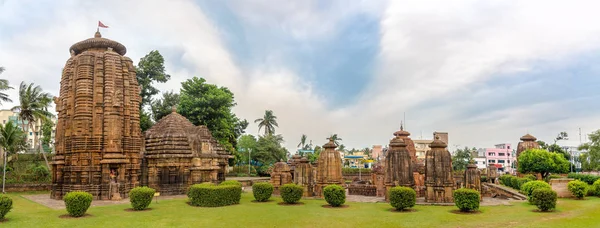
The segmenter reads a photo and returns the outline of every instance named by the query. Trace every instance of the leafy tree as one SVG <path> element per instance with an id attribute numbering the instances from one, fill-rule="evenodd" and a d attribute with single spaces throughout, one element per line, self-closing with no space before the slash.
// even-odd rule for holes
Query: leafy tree
<path id="1" fill-rule="evenodd" d="M 253 135 L 251 135 L 245 134 L 247 135 L 243 135 L 238 139 L 237 144 L 237 155 L 236 160 L 238 164 L 242 164 L 247 163 L 249 159 L 248 160 L 249 151 L 254 152 L 256 152 L 257 140 Z M 255 156 L 249 155 L 251 156 L 251 158 Z"/>
<path id="2" fill-rule="evenodd" d="M 15 154 L 20 151 L 27 149 L 26 133 L 24 132 L 16 125 L 11 121 L 10 121 L 3 125 L 0 123 L 0 147 L 3 156 L 5 151 L 8 155 Z"/>
<path id="3" fill-rule="evenodd" d="M 582 169 L 585 171 L 600 171 L 600 130 L 598 130 L 588 135 L 590 142 L 585 143 L 578 147 L 579 150 L 585 150 L 588 152 L 580 155 L 580 160 L 582 164 Z"/>
<path id="4" fill-rule="evenodd" d="M 365 156 L 370 157 L 372 152 L 372 149 L 367 147 L 365 147 L 363 151 L 364 151 L 364 155 L 367 155 Z"/>
<path id="5" fill-rule="evenodd" d="M 229 151 L 233 152 L 236 145 L 236 140 L 244 131 L 247 121 L 242 121 L 232 112 L 232 108 L 236 105 L 233 94 L 228 88 L 206 83 L 206 79 L 194 77 L 183 82 L 180 94 L 180 101 L 177 112 L 186 117 L 195 125 L 206 125 L 215 139 Z"/>
<path id="6" fill-rule="evenodd" d="M 265 127 L 265 136 L 267 135 L 271 135 L 275 133 L 275 127 L 279 127 L 276 119 L 278 118 L 274 115 L 272 110 L 266 110 L 263 118 L 261 118 L 257 119 L 253 122 L 258 123 L 260 133 L 261 128 Z"/>
<path id="7" fill-rule="evenodd" d="M 346 152 L 346 148 L 344 144 L 342 144 L 338 146 L 337 150 L 342 152 Z"/>
<path id="8" fill-rule="evenodd" d="M 314 164 L 318 159 L 320 155 L 320 153 L 323 149 L 319 146 L 315 146 L 314 151 L 313 153 L 309 153 L 307 156 L 307 158 L 310 162 Z"/>
<path id="9" fill-rule="evenodd" d="M 518 171 L 521 173 L 540 173 L 542 176 L 542 178 L 546 178 L 549 174 L 554 173 L 565 173 L 569 172 L 569 167 L 570 163 L 560 154 L 556 153 L 553 153 L 543 149 L 529 149 L 520 154 L 518 158 Z"/>
<path id="10" fill-rule="evenodd" d="M 463 148 L 465 149 L 457 149 L 452 157 L 452 162 L 453 170 L 457 171 L 460 170 L 465 170 L 467 165 L 468 165 L 470 160 L 472 159 L 471 155 L 472 150 L 467 147 Z"/>
<path id="11" fill-rule="evenodd" d="M 253 151 L 252 155 L 253 159 L 263 164 L 264 165 L 268 165 L 272 164 L 281 160 L 287 160 L 287 150 L 281 146 L 282 138 L 280 135 L 268 135 L 264 136 L 260 136 L 256 144 L 256 151 Z"/>
<path id="12" fill-rule="evenodd" d="M 560 132 L 556 137 L 553 144 L 547 144 L 546 142 L 539 140 L 537 141 L 541 148 L 544 149 L 548 150 L 550 152 L 562 154 L 569 161 L 571 156 L 570 153 L 556 143 L 561 140 L 568 140 L 568 134 L 565 132 Z"/>
<path id="13" fill-rule="evenodd" d="M 169 91 L 162 94 L 162 98 L 151 102 L 152 104 L 151 109 L 153 118 L 155 122 L 157 122 L 162 118 L 172 112 L 172 108 L 177 106 L 179 103 L 179 94 L 173 92 L 173 91 Z"/>
<path id="14" fill-rule="evenodd" d="M 40 86 L 35 86 L 33 83 L 29 84 L 22 82 L 19 89 L 19 105 L 12 108 L 13 111 L 19 111 L 19 117 L 22 123 L 22 128 L 26 130 L 25 121 L 27 121 L 30 129 L 34 134 L 34 147 L 37 147 L 37 151 L 41 151 L 41 145 L 38 139 L 40 131 L 39 132 L 38 119 L 40 122 L 49 121 L 49 118 L 55 116 L 47 110 L 52 101 L 52 96 L 48 93 L 44 92 Z M 50 168 L 45 153 L 42 153 L 49 170 Z"/>
<path id="15" fill-rule="evenodd" d="M 307 137 L 305 134 L 302 134 L 300 142 L 297 146 L 298 147 L 304 149 L 305 145 L 306 145 Z"/>
<path id="16" fill-rule="evenodd" d="M 141 58 L 136 69 L 136 78 L 141 89 L 140 94 L 142 100 L 140 104 L 140 126 L 143 132 L 148 129 L 154 124 L 150 115 L 144 108 L 152 103 L 152 97 L 160 92 L 153 85 L 154 82 L 163 83 L 167 82 L 171 76 L 165 73 L 164 59 L 158 51 L 154 50 L 142 58 Z"/>
<path id="17" fill-rule="evenodd" d="M 42 140 L 41 138 L 42 143 L 42 147 L 43 147 L 45 152 L 51 152 L 50 147 L 49 148 L 52 138 L 52 129 L 54 125 L 52 121 L 46 120 L 47 121 L 43 121 L 42 128 Z"/>
<path id="18" fill-rule="evenodd" d="M 9 84 L 8 80 L 4 79 L 0 79 L 0 91 L 4 91 L 6 90 L 13 89 L 13 88 L 9 86 Z M 0 104 L 1 106 L 2 102 L 12 102 L 12 101 L 6 93 L 0 92 Z M 0 73 L 1 75 L 3 71 L 4 73 L 5 68 L 4 67 L 0 67 Z"/>

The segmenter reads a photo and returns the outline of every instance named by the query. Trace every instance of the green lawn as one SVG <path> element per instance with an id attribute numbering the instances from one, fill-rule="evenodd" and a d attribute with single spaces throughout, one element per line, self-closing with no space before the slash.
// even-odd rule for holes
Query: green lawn
<path id="1" fill-rule="evenodd" d="M 14 201 L 14 208 L 7 216 L 8 222 L 0 223 L 0 227 L 161 227 L 600 227 L 600 198 L 590 197 L 585 200 L 576 200 L 566 199 L 558 201 L 558 211 L 551 213 L 541 213 L 531 212 L 536 208 L 526 203 L 517 203 L 510 206 L 489 206 L 481 208 L 482 213 L 465 215 L 450 213 L 457 208 L 448 206 L 415 206 L 416 212 L 404 213 L 389 212 L 390 206 L 384 203 L 348 203 L 350 208 L 335 209 L 321 208 L 326 202 L 322 200 L 301 200 L 306 204 L 299 206 L 281 206 L 276 204 L 282 200 L 276 197 L 274 202 L 262 203 L 252 203 L 252 195 L 244 192 L 241 204 L 237 205 L 217 208 L 199 208 L 186 205 L 186 199 L 166 200 L 151 204 L 152 211 L 130 212 L 123 211 L 130 205 L 116 205 L 97 207 L 91 207 L 87 212 L 93 216 L 75 219 L 61 219 L 60 215 L 66 214 L 66 210 L 53 210 L 15 194 L 10 195 Z"/>

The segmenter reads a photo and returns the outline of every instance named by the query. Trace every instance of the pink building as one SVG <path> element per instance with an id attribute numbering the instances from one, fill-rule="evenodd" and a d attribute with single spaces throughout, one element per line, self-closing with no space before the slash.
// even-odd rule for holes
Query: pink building
<path id="1" fill-rule="evenodd" d="M 373 158 L 376 160 L 378 160 L 379 157 L 382 156 L 382 147 L 383 149 L 382 145 L 374 145 L 372 149 L 371 156 Z"/>
<path id="2" fill-rule="evenodd" d="M 498 172 L 504 172 L 512 174 L 516 172 L 516 169 L 514 169 L 514 164 L 516 160 L 515 156 L 513 154 L 513 149 L 509 143 L 505 143 L 503 144 L 499 144 L 495 145 L 495 148 L 485 148 L 485 155 L 488 165 L 495 164 L 498 168 Z"/>

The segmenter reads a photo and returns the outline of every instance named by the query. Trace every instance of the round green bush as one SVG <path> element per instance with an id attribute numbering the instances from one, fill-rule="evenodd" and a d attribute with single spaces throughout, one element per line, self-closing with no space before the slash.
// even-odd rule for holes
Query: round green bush
<path id="1" fill-rule="evenodd" d="M 143 210 L 147 208 L 150 204 L 153 198 L 156 191 L 152 188 L 146 187 L 138 187 L 131 189 L 129 193 L 130 202 L 134 210 Z"/>
<path id="2" fill-rule="evenodd" d="M 12 199 L 4 195 L 0 195 L 0 219 L 4 219 L 4 218 L 8 212 L 12 209 L 12 205 L 13 203 Z"/>
<path id="3" fill-rule="evenodd" d="M 414 189 L 407 187 L 394 187 L 389 189 L 388 194 L 390 205 L 396 209 L 397 210 L 401 211 L 407 208 L 410 208 L 414 206 L 416 202 L 416 193 Z"/>
<path id="4" fill-rule="evenodd" d="M 533 204 L 537 206 L 539 210 L 544 211 L 548 211 L 554 209 L 556 206 L 557 197 L 557 193 L 554 191 L 548 188 L 537 188 L 539 189 L 535 189 L 532 193 L 532 204 Z"/>
<path id="5" fill-rule="evenodd" d="M 259 182 L 261 183 L 256 183 L 252 185 L 252 189 L 255 200 L 260 202 L 264 202 L 268 200 L 271 196 L 273 192 L 274 189 L 272 184 L 268 182 Z"/>
<path id="6" fill-rule="evenodd" d="M 190 187 L 187 194 L 189 199 L 192 206 L 211 207 L 217 207 L 231 205 L 240 203 L 242 190 L 240 185 L 235 184 L 231 182 L 226 183 L 224 182 L 219 185 L 215 185 L 211 183 L 196 184 Z"/>
<path id="7" fill-rule="evenodd" d="M 455 203 L 455 204 L 460 210 L 461 211 L 465 212 L 469 211 L 478 210 L 480 203 L 480 193 L 477 191 L 472 189 L 462 188 L 454 191 L 453 195 Z"/>
<path id="8" fill-rule="evenodd" d="M 63 198 L 68 214 L 74 217 L 79 217 L 83 216 L 90 206 L 93 199 L 93 196 L 89 193 L 82 191 L 73 191 L 66 194 Z"/>
<path id="9" fill-rule="evenodd" d="M 537 189 L 544 188 L 551 189 L 551 186 L 547 183 L 543 181 L 530 181 L 528 182 L 527 182 L 521 186 L 521 192 L 527 196 L 530 203 L 534 203 L 532 201 L 531 195 L 532 197 L 532 192 Z"/>
<path id="10" fill-rule="evenodd" d="M 286 184 L 279 187 L 280 194 L 284 202 L 288 204 L 293 204 L 298 202 L 301 198 L 303 194 L 303 187 L 295 184 Z"/>
<path id="11" fill-rule="evenodd" d="M 334 207 L 338 207 L 345 203 L 346 197 L 345 190 L 346 189 L 341 186 L 337 185 L 328 185 L 323 189 L 323 193 L 324 197 L 328 204 Z"/>
<path id="12" fill-rule="evenodd" d="M 578 199 L 582 199 L 586 196 L 588 188 L 587 183 L 579 180 L 575 180 L 569 182 L 567 187 L 570 192 Z"/>
<path id="13" fill-rule="evenodd" d="M 533 181 L 531 179 L 527 178 L 518 178 L 518 185 L 516 189 L 519 190 L 520 190 L 521 186 L 523 186 L 525 183 Z"/>
<path id="14" fill-rule="evenodd" d="M 600 179 L 598 180 L 596 180 L 593 184 L 591 189 L 593 190 L 594 194 L 594 195 L 599 196 L 600 196 Z"/>
<path id="15" fill-rule="evenodd" d="M 242 185 L 239 181 L 235 180 L 227 180 L 222 182 L 218 185 L 230 185 L 239 186 L 241 189 Z"/>
<path id="16" fill-rule="evenodd" d="M 528 179 L 532 181 L 536 181 L 537 179 L 537 177 L 536 176 L 531 174 L 528 174 L 523 177 L 524 178 Z"/>

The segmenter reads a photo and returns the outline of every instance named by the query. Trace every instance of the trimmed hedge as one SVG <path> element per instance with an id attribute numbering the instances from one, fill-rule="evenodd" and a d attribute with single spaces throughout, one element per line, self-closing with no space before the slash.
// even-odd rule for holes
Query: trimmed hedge
<path id="1" fill-rule="evenodd" d="M 416 205 L 416 193 L 414 189 L 407 187 L 393 187 L 388 190 L 388 195 L 390 203 L 390 205 L 396 209 L 396 210 L 401 211 L 407 208 L 410 208 Z"/>
<path id="2" fill-rule="evenodd" d="M 74 217 L 80 217 L 84 215 L 90 206 L 93 199 L 93 197 L 91 194 L 84 191 L 73 191 L 66 194 L 63 198 L 68 214 Z"/>
<path id="3" fill-rule="evenodd" d="M 572 178 L 586 182 L 586 183 L 591 185 L 598 180 L 600 180 L 600 176 L 596 175 L 587 174 L 573 173 L 569 173 L 567 177 L 570 178 Z"/>
<path id="4" fill-rule="evenodd" d="M 268 182 L 260 182 L 252 185 L 252 187 L 253 195 L 256 201 L 263 202 L 268 201 L 271 196 L 273 192 L 274 189 L 272 184 Z"/>
<path id="5" fill-rule="evenodd" d="M 575 180 L 569 182 L 567 187 L 570 192 L 578 199 L 582 199 L 586 196 L 588 188 L 588 184 L 585 182 L 579 180 Z"/>
<path id="6" fill-rule="evenodd" d="M 130 202 L 133 209 L 136 210 L 143 210 L 147 208 L 150 204 L 151 203 L 155 193 L 155 189 L 147 187 L 136 187 L 132 189 L 131 189 L 129 193 Z"/>
<path id="7" fill-rule="evenodd" d="M 288 204 L 294 204 L 298 202 L 301 198 L 303 194 L 303 187 L 295 184 L 286 184 L 279 187 L 280 194 L 284 202 Z"/>
<path id="8" fill-rule="evenodd" d="M 552 210 L 556 208 L 557 194 L 556 192 L 550 189 L 546 188 L 538 188 L 540 189 L 535 189 L 532 193 L 532 204 L 536 205 L 540 211 L 547 211 Z"/>
<path id="9" fill-rule="evenodd" d="M 242 185 L 239 181 L 235 180 L 227 180 L 222 182 L 218 185 L 226 186 L 224 185 L 232 185 L 237 186 L 241 188 L 242 186 Z"/>
<path id="10" fill-rule="evenodd" d="M 328 204 L 334 207 L 338 207 L 344 204 L 346 199 L 345 189 L 341 186 L 337 185 L 328 185 L 323 189 L 323 193 L 324 197 Z"/>
<path id="11" fill-rule="evenodd" d="M 3 195 L 0 195 L 0 219 L 4 219 L 7 213 L 12 209 L 12 205 L 13 203 L 12 199 L 7 196 Z"/>
<path id="12" fill-rule="evenodd" d="M 594 193 L 594 195 L 599 196 L 600 196 L 600 180 L 598 180 L 594 182 L 592 186 L 592 189 Z"/>
<path id="13" fill-rule="evenodd" d="M 219 185 L 215 185 L 211 183 L 205 183 L 192 185 L 187 193 L 191 206 L 212 207 L 217 207 L 231 205 L 235 204 L 239 204 L 241 199 L 241 195 L 242 191 L 241 186 L 234 183 L 225 181 Z"/>
<path id="14" fill-rule="evenodd" d="M 533 204 L 532 198 L 532 194 L 534 190 L 543 188 L 550 189 L 551 189 L 551 186 L 547 183 L 543 181 L 538 181 L 540 180 L 536 181 L 530 181 L 526 183 L 521 186 L 521 192 L 527 196 L 529 201 L 529 202 Z"/>
<path id="15" fill-rule="evenodd" d="M 518 177 L 506 174 L 501 176 L 500 177 L 499 179 L 501 183 L 502 184 L 517 190 L 520 190 L 522 185 L 523 185 L 528 182 L 532 181 L 531 178 L 532 177 L 526 178 L 518 178 Z"/>
<path id="16" fill-rule="evenodd" d="M 536 181 L 537 179 L 537 177 L 536 176 L 531 174 L 528 174 L 523 177 L 524 178 L 528 179 L 532 181 Z"/>
<path id="17" fill-rule="evenodd" d="M 455 203 L 455 204 L 460 210 L 461 211 L 465 212 L 477 210 L 479 209 L 480 201 L 480 194 L 478 191 L 471 189 L 463 188 L 461 188 L 454 191 L 453 196 Z"/>

